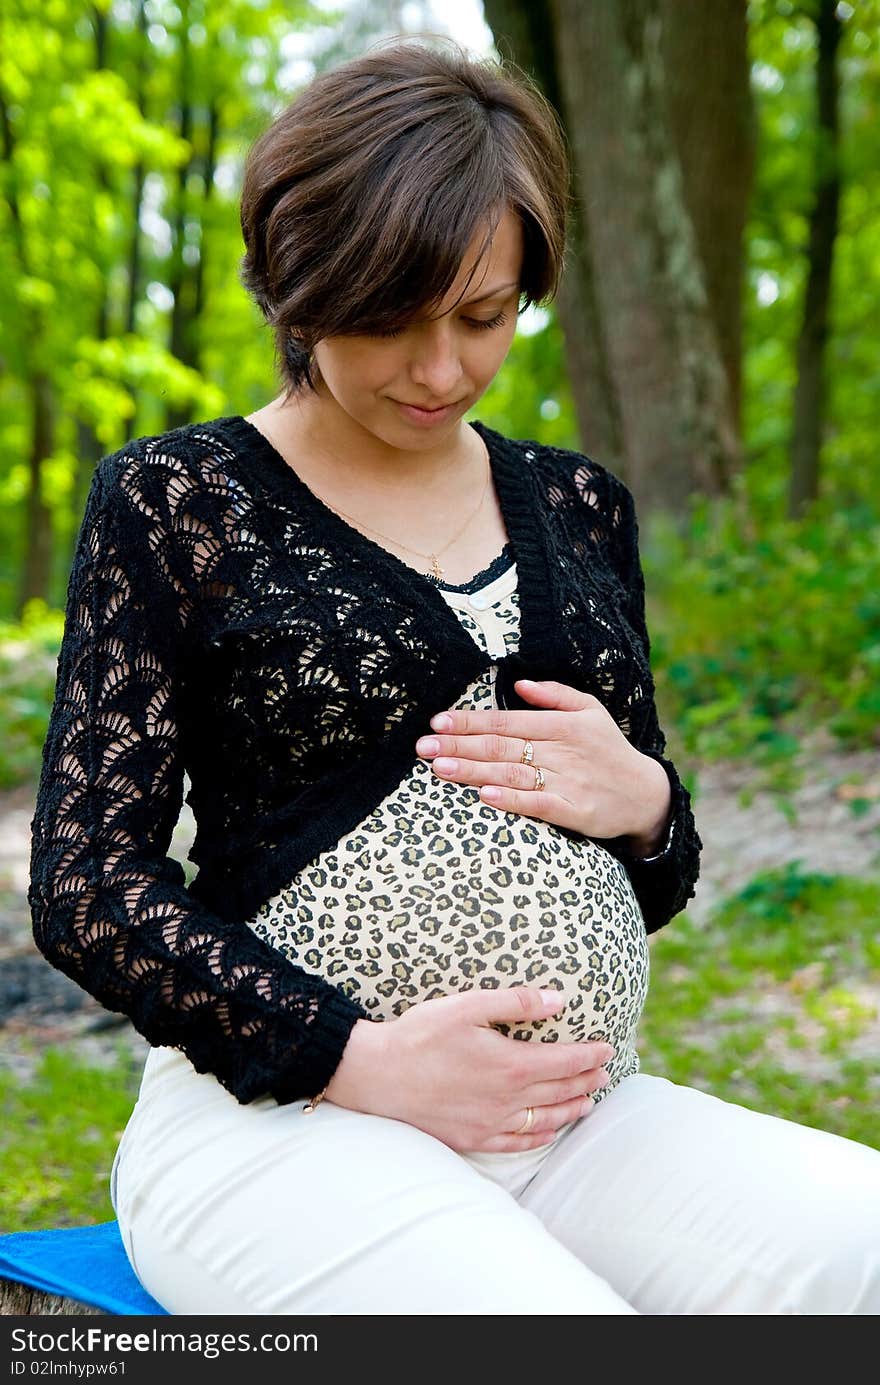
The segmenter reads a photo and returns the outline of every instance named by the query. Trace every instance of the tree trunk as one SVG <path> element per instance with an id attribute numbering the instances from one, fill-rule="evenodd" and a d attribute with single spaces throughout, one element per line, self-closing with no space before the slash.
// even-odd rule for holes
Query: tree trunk
<path id="1" fill-rule="evenodd" d="M 745 0 L 721 0 L 713 7 L 691 0 L 486 0 L 485 11 L 500 48 L 533 74 L 564 118 L 571 148 L 576 198 L 571 255 L 559 303 L 584 449 L 611 463 L 636 492 L 641 505 L 680 510 L 695 487 L 713 493 L 725 490 L 742 459 L 739 438 L 741 327 L 742 238 L 754 161 L 754 133 L 746 42 Z"/>
<path id="2" fill-rule="evenodd" d="M 709 307 L 727 379 L 731 413 L 737 433 L 741 433 L 743 320 L 742 295 L 745 268 L 744 237 L 755 170 L 757 126 L 751 85 L 746 8 L 741 0 L 715 0 L 708 8 L 703 0 L 662 0 L 662 49 L 672 135 L 681 167 L 683 191 L 704 274 Z"/>
<path id="3" fill-rule="evenodd" d="M 48 599 L 50 590 L 52 537 L 51 513 L 43 500 L 41 478 L 41 462 L 52 453 L 54 442 L 54 408 L 52 384 L 45 372 L 38 370 L 31 377 L 32 424 L 29 460 L 29 483 L 26 501 L 25 524 L 25 543 L 17 610 L 20 616 L 27 601 L 35 597 Z"/>
<path id="4" fill-rule="evenodd" d="M 178 70 L 179 138 L 191 146 L 191 153 L 178 172 L 173 232 L 174 249 L 169 284 L 173 297 L 169 350 L 174 357 L 186 365 L 195 366 L 192 273 L 185 257 L 189 176 L 194 164 L 192 149 L 193 113 L 189 32 L 189 0 L 180 0 L 180 22 L 178 29 L 180 44 L 180 60 Z M 189 422 L 190 409 L 169 404 L 166 416 L 166 427 L 171 429 Z"/>
<path id="5" fill-rule="evenodd" d="M 795 391 L 789 503 L 789 517 L 798 518 L 819 495 L 820 463 L 825 395 L 824 356 L 829 327 L 829 308 L 835 243 L 838 229 L 840 189 L 838 50 L 842 27 L 835 0 L 818 0 L 818 12 L 814 15 L 818 39 L 816 74 L 818 117 L 815 164 L 815 196 L 809 224 L 808 272 L 802 321 L 797 350 L 797 381 Z"/>
<path id="6" fill-rule="evenodd" d="M 212 97 L 209 102 L 205 152 L 202 161 L 202 178 L 203 190 L 201 223 L 203 227 L 207 223 L 209 207 L 213 192 L 220 127 L 220 112 L 218 100 Z M 206 268 L 205 235 L 201 235 L 198 260 L 194 272 L 194 296 L 193 317 L 196 330 L 199 330 L 205 303 L 205 274 Z"/>
<path id="7" fill-rule="evenodd" d="M 141 294 L 141 245 L 140 222 L 146 171 L 143 161 L 139 158 L 133 169 L 130 199 L 130 235 L 127 274 L 127 294 L 122 329 L 124 333 L 133 334 L 137 331 L 136 310 Z M 147 113 L 146 92 L 147 62 L 149 43 L 147 36 L 148 20 L 146 14 L 146 0 L 138 0 L 136 31 L 136 73 L 133 96 L 140 115 L 145 118 Z M 138 408 L 139 392 L 136 387 L 130 386 L 133 408 L 130 424 L 131 435 L 137 435 L 140 431 L 138 424 Z"/>
<path id="8" fill-rule="evenodd" d="M 584 7 L 572 0 L 554 0 L 558 63 L 566 98 L 580 194 L 593 246 L 597 295 L 621 417 L 626 476 L 642 506 L 681 510 L 695 486 L 707 492 L 723 491 L 740 457 L 727 381 L 672 132 L 663 59 L 661 0 L 606 0 Z"/>
<path id="9" fill-rule="evenodd" d="M 34 597 L 49 598 L 51 545 L 51 515 L 42 498 L 41 463 L 51 452 L 54 438 L 53 393 L 50 379 L 42 369 L 35 365 L 36 355 L 33 349 L 43 335 L 42 310 L 34 304 L 23 303 L 22 316 L 20 378 L 29 384 L 32 407 L 32 425 L 29 461 L 29 482 L 25 505 L 25 542 L 16 612 L 20 616 L 27 601 Z M 0 89 L 0 129 L 6 173 L 5 194 L 14 244 L 22 277 L 30 272 L 30 254 L 18 199 L 15 158 L 15 143 L 5 93 Z"/>
<path id="10" fill-rule="evenodd" d="M 103 1310 L 83 1304 L 75 1300 L 44 1292 L 12 1280 L 0 1278 L 0 1316 L 104 1316 Z"/>
<path id="11" fill-rule="evenodd" d="M 140 158 L 133 168 L 131 192 L 131 234 L 128 257 L 127 292 L 122 331 L 130 334 L 136 332 L 136 309 L 140 296 L 140 259 L 141 255 L 140 218 L 146 169 Z M 135 80 L 132 95 L 141 118 L 146 118 L 146 66 L 148 46 L 147 31 L 146 0 L 139 0 L 136 25 L 137 37 Z"/>
<path id="12" fill-rule="evenodd" d="M 72 505 L 75 517 L 82 516 L 95 465 L 101 455 L 102 448 L 94 427 L 87 419 L 76 416 L 76 467 L 74 480 Z M 97 6 L 93 6 L 91 16 L 94 35 L 95 59 L 95 71 L 107 69 L 110 34 L 110 16 Z M 109 282 L 105 281 L 101 298 L 96 314 L 95 337 L 97 341 L 107 340 L 110 334 L 109 313 Z M 95 168 L 95 179 L 97 186 L 105 190 L 110 186 L 104 165 L 97 161 Z"/>
<path id="13" fill-rule="evenodd" d="M 616 393 L 605 350 L 593 276 L 594 268 L 589 245 L 589 232 L 578 201 L 572 207 L 566 267 L 561 280 L 555 306 L 565 343 L 567 370 L 583 451 L 625 472 Z M 484 14 L 492 30 L 499 53 L 526 70 L 561 116 L 566 128 L 571 128 L 558 78 L 552 13 L 545 0 L 484 0 Z"/>

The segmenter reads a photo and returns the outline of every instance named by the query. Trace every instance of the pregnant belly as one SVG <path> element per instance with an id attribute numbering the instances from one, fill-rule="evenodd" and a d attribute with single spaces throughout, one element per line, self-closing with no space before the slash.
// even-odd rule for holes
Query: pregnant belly
<path id="1" fill-rule="evenodd" d="M 635 1038 L 648 987 L 649 955 L 643 918 L 625 870 L 615 858 L 591 841 L 569 838 L 550 823 L 490 809 L 472 789 L 437 795 L 424 802 L 403 787 L 261 907 L 249 926 L 296 964 L 340 987 L 377 1020 L 395 1019 L 413 1004 L 475 988 L 554 987 L 564 992 L 565 1007 L 542 1021 L 497 1023 L 498 1030 L 519 1039 L 550 1041 L 606 1040 L 617 1050 L 609 1069 L 613 1081 L 637 1068 Z"/>

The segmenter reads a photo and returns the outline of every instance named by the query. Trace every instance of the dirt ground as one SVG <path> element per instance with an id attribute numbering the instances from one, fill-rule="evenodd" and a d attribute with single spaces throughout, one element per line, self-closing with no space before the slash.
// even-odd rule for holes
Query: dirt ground
<path id="1" fill-rule="evenodd" d="M 876 750 L 845 752 L 818 735 L 801 748 L 802 784 L 790 794 L 786 812 L 773 793 L 759 790 L 747 807 L 740 798 L 755 787 L 755 772 L 739 762 L 707 765 L 699 769 L 695 789 L 695 812 L 704 847 L 700 882 L 687 912 L 698 922 L 705 921 L 718 901 L 744 886 L 755 874 L 798 859 L 804 871 L 875 876 L 880 870 L 880 758 Z M 112 1060 L 121 1042 L 137 1057 L 146 1056 L 147 1044 L 124 1017 L 106 1012 L 88 994 L 46 962 L 34 945 L 26 896 L 34 789 L 25 786 L 0 795 L 0 1066 L 27 1079 L 47 1046 L 71 1048 L 84 1060 L 100 1065 Z M 172 842 L 172 854 L 184 861 L 194 830 L 186 808 Z"/>

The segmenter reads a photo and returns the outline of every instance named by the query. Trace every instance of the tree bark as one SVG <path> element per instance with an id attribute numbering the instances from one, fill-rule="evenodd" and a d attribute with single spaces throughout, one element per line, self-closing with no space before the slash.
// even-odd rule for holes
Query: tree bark
<path id="1" fill-rule="evenodd" d="M 0 1316 L 103 1316 L 103 1310 L 83 1304 L 75 1300 L 44 1292 L 12 1280 L 0 1278 Z"/>
<path id="2" fill-rule="evenodd" d="M 751 85 L 746 9 L 741 0 L 715 0 L 707 7 L 704 0 L 662 0 L 661 40 L 671 131 L 681 168 L 683 192 L 705 278 L 709 308 L 727 378 L 731 413 L 737 433 L 741 433 L 742 388 L 744 237 L 755 170 L 757 139 L 757 124 Z"/>
<path id="3" fill-rule="evenodd" d="M 205 151 L 202 161 L 202 179 L 203 185 L 202 208 L 202 227 L 205 224 L 213 192 L 220 127 L 220 112 L 218 100 L 213 97 L 209 100 Z M 203 233 L 200 243 L 198 260 L 194 272 L 193 317 L 197 331 L 200 325 L 205 304 L 205 281 L 206 261 L 205 238 Z"/>
<path id="4" fill-rule="evenodd" d="M 558 304 L 584 448 L 611 463 L 633 488 L 641 505 L 681 509 L 695 487 L 710 493 L 724 492 L 742 460 L 739 440 L 741 327 L 742 239 L 754 162 L 754 129 L 749 82 L 744 0 L 721 0 L 711 7 L 695 0 L 487 0 L 484 8 L 498 47 L 534 74 L 565 120 L 573 162 L 575 211 L 570 260 Z"/>
<path id="5" fill-rule="evenodd" d="M 622 475 L 625 470 L 617 396 L 604 345 L 587 224 L 582 216 L 580 203 L 576 200 L 572 207 L 566 263 L 555 305 L 565 344 L 567 368 L 583 451 L 616 466 Z M 484 14 L 492 30 L 500 56 L 517 64 L 533 78 L 560 115 L 567 130 L 571 125 L 557 71 L 554 20 L 546 0 L 484 0 Z"/>
<path id="6" fill-rule="evenodd" d="M 26 602 L 35 596 L 48 600 L 50 580 L 51 540 L 51 515 L 42 496 L 42 462 L 51 452 L 54 440 L 54 404 L 52 382 L 43 368 L 38 365 L 36 347 L 43 335 L 42 309 L 26 303 L 22 306 L 23 324 L 20 336 L 22 358 L 20 376 L 29 385 L 32 421 L 29 459 L 29 479 L 25 505 L 25 535 L 16 612 L 20 618 Z M 29 247 L 19 204 L 15 160 L 16 145 L 4 91 L 0 90 L 0 131 L 2 135 L 6 180 L 5 194 L 12 228 L 12 238 L 22 276 L 31 272 Z"/>
<path id="7" fill-rule="evenodd" d="M 567 99 L 579 186 L 594 249 L 597 293 L 620 408 L 626 475 L 642 506 L 681 510 L 695 486 L 706 492 L 722 491 L 740 460 L 728 387 L 695 234 L 685 199 L 681 169 L 672 134 L 662 48 L 662 17 L 659 0 L 605 0 L 585 7 L 572 0 L 555 0 L 557 57 Z"/>
<path id="8" fill-rule="evenodd" d="M 815 195 L 809 223 L 808 269 L 803 315 L 797 349 L 797 378 L 794 401 L 789 516 L 799 518 L 819 494 L 822 435 L 825 409 L 825 350 L 829 329 L 829 309 L 834 253 L 839 221 L 840 180 L 838 51 L 842 28 L 835 0 L 818 0 L 818 8 L 813 14 L 817 29 L 816 81 L 818 116 L 815 163 Z"/>
<path id="9" fill-rule="evenodd" d="M 173 222 L 173 252 L 169 286 L 173 294 L 169 348 L 172 355 L 186 365 L 195 366 L 193 346 L 194 340 L 192 277 L 185 255 L 189 176 L 194 164 L 192 148 L 193 110 L 189 29 L 189 0 L 180 0 L 178 88 L 179 138 L 191 146 L 190 155 L 181 166 L 178 174 Z M 165 427 L 172 429 L 187 423 L 190 415 L 189 408 L 168 404 Z"/>
<path id="10" fill-rule="evenodd" d="M 77 449 L 73 491 L 73 509 L 75 517 L 82 516 L 95 464 L 102 454 L 102 447 L 95 429 L 89 420 L 77 415 L 76 420 Z M 94 35 L 95 71 L 107 69 L 110 38 L 110 17 L 99 6 L 93 5 L 91 15 Z M 107 340 L 110 334 L 109 284 L 105 282 L 96 314 L 95 337 L 97 341 Z M 98 160 L 95 165 L 95 179 L 97 186 L 104 190 L 108 189 L 109 182 L 104 165 Z"/>
<path id="11" fill-rule="evenodd" d="M 146 169 L 140 158 L 133 168 L 131 195 L 131 234 L 128 258 L 127 294 L 122 331 L 133 334 L 136 330 L 136 307 L 140 297 L 140 261 L 141 255 L 140 218 Z M 146 117 L 146 63 L 148 46 L 147 31 L 146 0 L 139 0 L 136 26 L 137 40 L 136 73 L 133 94 L 139 112 L 142 117 Z"/>

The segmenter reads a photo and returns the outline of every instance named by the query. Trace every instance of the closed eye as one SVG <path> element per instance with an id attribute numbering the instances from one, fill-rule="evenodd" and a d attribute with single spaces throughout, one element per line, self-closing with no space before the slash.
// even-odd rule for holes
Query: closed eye
<path id="1" fill-rule="evenodd" d="M 462 321 L 474 331 L 497 329 L 507 323 L 507 315 L 502 311 L 490 319 L 477 319 L 463 318 Z M 376 329 L 371 335 L 384 338 L 392 338 L 400 335 L 406 329 L 402 328 Z"/>

